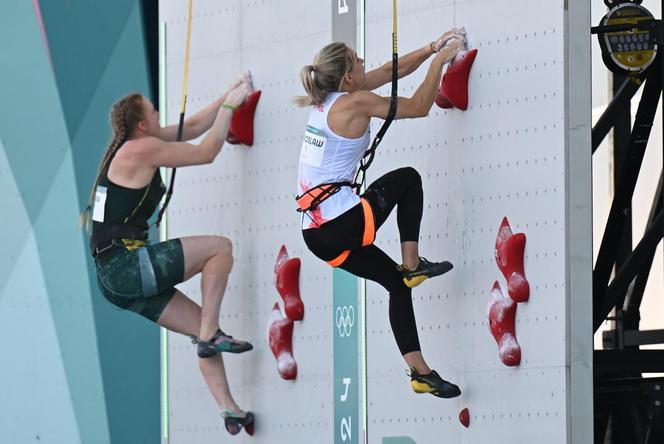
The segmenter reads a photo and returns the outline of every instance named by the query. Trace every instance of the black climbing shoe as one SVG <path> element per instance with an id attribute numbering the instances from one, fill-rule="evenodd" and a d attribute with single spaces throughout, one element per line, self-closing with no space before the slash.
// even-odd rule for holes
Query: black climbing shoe
<path id="1" fill-rule="evenodd" d="M 404 284 L 410 288 L 413 288 L 417 286 L 427 279 L 433 277 L 441 275 L 451 270 L 453 266 L 450 262 L 446 261 L 438 262 L 430 262 L 424 258 L 420 257 L 416 270 L 409 270 L 402 265 L 398 266 L 398 270 L 402 272 Z"/>
<path id="2" fill-rule="evenodd" d="M 461 392 L 458 386 L 442 379 L 434 369 L 428 375 L 421 375 L 413 368 L 410 373 L 411 379 L 411 386 L 416 393 L 429 393 L 435 396 L 443 398 L 451 398 L 458 397 L 461 393 Z"/>
<path id="3" fill-rule="evenodd" d="M 231 336 L 218 329 L 217 331 L 209 341 L 196 341 L 197 345 L 197 353 L 200 358 L 209 358 L 221 352 L 238 353 L 242 353 L 253 349 L 253 345 L 246 341 L 240 341 L 235 339 Z"/>
<path id="4" fill-rule="evenodd" d="M 244 426 L 246 432 L 250 435 L 253 435 L 254 429 L 254 417 L 253 413 L 249 411 L 245 413 L 239 413 L 226 409 L 222 410 L 222 417 L 224 420 L 225 427 L 229 434 L 234 435 L 238 434 Z"/>

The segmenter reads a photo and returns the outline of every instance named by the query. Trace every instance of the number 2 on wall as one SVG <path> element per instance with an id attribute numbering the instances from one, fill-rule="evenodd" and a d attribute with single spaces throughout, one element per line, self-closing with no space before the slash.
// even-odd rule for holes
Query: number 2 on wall
<path id="1" fill-rule="evenodd" d="M 352 439 L 351 432 L 351 419 L 353 419 L 350 416 L 342 418 L 341 423 L 341 437 L 343 442 L 349 441 Z"/>

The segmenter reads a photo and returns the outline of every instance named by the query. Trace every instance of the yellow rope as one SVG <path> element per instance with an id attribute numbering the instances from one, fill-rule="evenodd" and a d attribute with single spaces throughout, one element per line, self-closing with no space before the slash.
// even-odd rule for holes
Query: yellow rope
<path id="1" fill-rule="evenodd" d="M 180 113 L 184 115 L 186 105 L 189 65 L 190 43 L 191 28 L 192 20 L 192 0 L 188 0 L 188 5 L 187 33 L 186 41 L 186 45 L 184 66 L 183 89 L 183 94 L 181 104 Z"/>
<path id="2" fill-rule="evenodd" d="M 397 46 L 397 0 L 393 0 L 393 34 L 392 32 L 393 40 L 393 53 L 398 53 Z"/>
<path id="3" fill-rule="evenodd" d="M 184 66 L 183 89 L 178 128 L 176 138 L 178 142 L 182 140 L 184 127 L 184 118 L 186 105 L 187 95 L 188 76 L 189 66 L 190 42 L 192 19 L 192 0 L 188 0 L 188 7 L 187 30 Z M 163 204 L 158 214 L 155 224 L 159 226 L 165 211 L 170 201 L 173 192 L 175 176 L 177 168 L 174 167 L 172 170 L 169 187 Z"/>

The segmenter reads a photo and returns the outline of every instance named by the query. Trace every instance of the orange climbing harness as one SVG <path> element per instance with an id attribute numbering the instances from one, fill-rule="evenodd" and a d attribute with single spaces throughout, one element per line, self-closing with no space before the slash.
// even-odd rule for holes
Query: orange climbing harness
<path id="1" fill-rule="evenodd" d="M 364 197 L 360 199 L 363 210 L 364 220 L 364 229 L 362 243 L 362 247 L 370 245 L 374 242 L 376 233 L 374 212 L 369 203 Z M 344 250 L 340 255 L 326 262 L 333 267 L 338 267 L 343 264 L 350 254 L 350 250 Z"/>

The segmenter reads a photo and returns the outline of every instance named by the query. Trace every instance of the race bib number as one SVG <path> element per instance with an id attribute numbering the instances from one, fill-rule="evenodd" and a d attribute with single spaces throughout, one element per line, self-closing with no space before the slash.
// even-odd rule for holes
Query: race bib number
<path id="1" fill-rule="evenodd" d="M 107 188 L 102 186 L 98 186 L 96 190 L 92 217 L 93 221 L 104 222 L 105 205 L 107 194 Z"/>
<path id="2" fill-rule="evenodd" d="M 321 166 L 327 140 L 326 134 L 321 130 L 308 125 L 307 125 L 302 146 L 300 161 L 304 163 L 317 167 Z"/>

